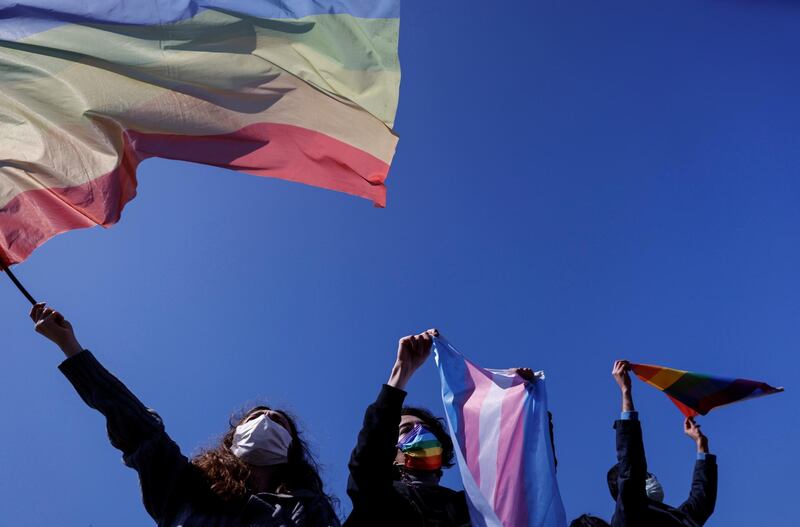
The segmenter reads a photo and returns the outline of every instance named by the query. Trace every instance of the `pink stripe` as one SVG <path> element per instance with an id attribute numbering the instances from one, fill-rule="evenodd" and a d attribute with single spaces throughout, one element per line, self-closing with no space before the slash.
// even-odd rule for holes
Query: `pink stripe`
<path id="1" fill-rule="evenodd" d="M 528 513 L 524 484 L 524 475 L 520 473 L 523 463 L 525 440 L 525 415 L 528 410 L 525 400 L 528 396 L 525 385 L 520 382 L 505 390 L 502 406 L 502 413 L 500 429 L 499 448 L 497 459 L 497 484 L 495 492 L 495 510 L 504 525 L 527 525 Z"/>
<path id="2" fill-rule="evenodd" d="M 378 206 L 386 206 L 386 190 L 383 184 L 389 169 L 388 164 L 361 150 L 323 134 L 296 126 L 265 123 L 251 125 L 229 134 L 209 136 L 187 136 L 145 133 L 129 131 L 123 135 L 125 141 L 119 165 L 111 172 L 76 187 L 39 189 L 22 192 L 0 210 L 0 255 L 9 264 L 22 262 L 39 246 L 54 236 L 66 231 L 98 225 L 109 226 L 119 221 L 123 208 L 136 194 L 136 168 L 141 161 L 150 157 L 176 159 L 223 167 L 246 173 L 283 179 L 347 193 L 370 199 Z"/>
<path id="3" fill-rule="evenodd" d="M 0 210 L 0 255 L 8 264 L 22 262 L 39 246 L 54 236 L 70 230 L 90 227 L 98 225 L 109 226 L 117 222 L 124 205 L 136 196 L 136 168 L 141 160 L 127 142 L 124 146 L 120 164 L 110 173 L 75 187 L 30 190 L 19 194 Z"/>
<path id="4" fill-rule="evenodd" d="M 465 460 L 478 488 L 480 487 L 481 478 L 479 461 L 480 441 L 480 416 L 483 403 L 492 385 L 491 379 L 479 368 L 465 360 L 468 375 L 474 384 L 474 390 L 465 403 L 463 409 L 464 433 L 465 437 L 464 454 Z"/>

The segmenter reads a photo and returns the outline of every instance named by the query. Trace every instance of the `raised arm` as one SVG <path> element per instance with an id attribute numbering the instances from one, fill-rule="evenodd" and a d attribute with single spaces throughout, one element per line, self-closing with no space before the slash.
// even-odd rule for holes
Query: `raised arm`
<path id="1" fill-rule="evenodd" d="M 148 409 L 115 377 L 104 368 L 89 351 L 83 350 L 75 336 L 72 325 L 58 312 L 42 304 L 36 304 L 29 314 L 34 321 L 36 331 L 55 343 L 67 358 L 59 367 L 86 404 L 104 415 L 111 444 L 122 452 L 124 463 L 139 473 L 145 507 L 150 515 L 158 521 L 165 515 L 168 503 L 189 463 L 177 446 L 166 434 L 160 417 Z"/>
<path id="2" fill-rule="evenodd" d="M 398 432 L 401 419 L 401 411 L 406 395 L 404 389 L 415 371 L 423 364 L 430 354 L 435 329 L 421 334 L 404 337 L 399 341 L 397 356 L 388 381 L 382 388 L 376 400 L 366 410 L 361 431 L 359 432 L 357 444 L 352 453 L 349 464 L 350 472 L 347 491 L 353 502 L 355 514 L 360 514 L 359 510 L 370 511 L 372 506 L 385 504 L 393 495 L 394 470 L 393 466 L 397 453 Z M 385 515 L 388 511 L 375 511 Z"/>
<path id="3" fill-rule="evenodd" d="M 620 419 L 615 422 L 617 455 L 618 462 L 616 484 L 617 492 L 615 513 L 611 523 L 615 527 L 644 526 L 647 503 L 645 483 L 647 475 L 647 466 L 640 423 L 633 402 L 631 381 L 629 373 L 631 365 L 626 361 L 616 361 L 611 373 L 620 388 L 622 397 L 622 414 Z"/>
<path id="4" fill-rule="evenodd" d="M 697 459 L 695 463 L 691 490 L 689 498 L 679 508 L 689 515 L 698 525 L 702 526 L 712 514 L 716 503 L 718 479 L 716 457 L 709 452 L 708 439 L 701 430 L 700 425 L 696 424 L 693 418 L 686 418 L 684 422 L 684 432 L 695 442 L 697 449 Z"/>

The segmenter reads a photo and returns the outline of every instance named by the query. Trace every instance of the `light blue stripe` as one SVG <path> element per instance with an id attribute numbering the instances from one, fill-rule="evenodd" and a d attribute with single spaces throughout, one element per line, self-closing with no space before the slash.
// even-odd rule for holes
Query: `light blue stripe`
<path id="1" fill-rule="evenodd" d="M 523 425 L 524 435 L 523 442 L 525 446 L 523 463 L 521 468 L 529 516 L 527 527 L 567 527 L 566 513 L 560 493 L 555 472 L 555 461 L 549 427 L 548 405 L 545 379 L 537 379 L 526 384 L 527 393 Z"/>
<path id="2" fill-rule="evenodd" d="M 347 14 L 361 18 L 398 18 L 400 13 L 400 0 L 97 0 L 90 2 L 83 0 L 30 0 L 23 2 L 0 0 L 0 40 L 15 40 L 65 24 L 90 24 L 158 25 L 172 23 L 191 18 L 201 11 L 213 9 L 237 13 L 264 19 L 295 19 L 314 15 L 335 14 Z"/>
<path id="3" fill-rule="evenodd" d="M 463 425 L 459 420 L 460 410 L 463 406 L 463 401 L 455 394 L 462 394 L 466 391 L 472 391 L 466 382 L 468 375 L 466 365 L 462 356 L 442 337 L 434 338 L 433 347 L 437 366 L 439 370 L 442 389 L 442 399 L 451 436 L 454 442 L 456 458 L 462 478 L 462 483 L 468 496 L 467 503 L 473 527 L 487 527 L 499 525 L 499 520 L 487 522 L 485 518 L 492 515 L 491 507 L 484 501 L 480 503 L 475 503 L 472 498 L 481 494 L 470 472 L 464 456 Z"/>

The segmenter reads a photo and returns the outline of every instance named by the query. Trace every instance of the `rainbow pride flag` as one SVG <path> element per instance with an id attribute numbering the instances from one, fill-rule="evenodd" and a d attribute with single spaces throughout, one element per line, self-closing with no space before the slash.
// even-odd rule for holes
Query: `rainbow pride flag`
<path id="1" fill-rule="evenodd" d="M 740 401 L 782 392 L 784 388 L 775 388 L 763 382 L 741 379 L 729 379 L 702 374 L 650 365 L 631 364 L 631 369 L 638 378 L 664 392 L 687 418 L 699 415 L 705 415 L 714 408 Z"/>
<path id="2" fill-rule="evenodd" d="M 66 230 L 117 223 L 124 205 L 136 195 L 136 167 L 146 158 L 157 157 L 195 162 L 337 190 L 370 199 L 378 206 L 385 206 L 385 181 L 397 142 L 392 128 L 398 102 L 400 71 L 398 58 L 399 0 L 0 0 L 0 254 L 9 264 L 20 262 L 49 238 Z"/>
<path id="3" fill-rule="evenodd" d="M 539 373 L 534 381 L 528 383 L 512 370 L 488 370 L 471 363 L 443 338 L 434 338 L 434 351 L 442 385 L 442 396 L 450 432 L 455 444 L 455 452 L 467 497 L 472 523 L 474 527 L 567 527 L 566 517 L 555 474 L 555 462 L 551 442 L 544 375 Z"/>

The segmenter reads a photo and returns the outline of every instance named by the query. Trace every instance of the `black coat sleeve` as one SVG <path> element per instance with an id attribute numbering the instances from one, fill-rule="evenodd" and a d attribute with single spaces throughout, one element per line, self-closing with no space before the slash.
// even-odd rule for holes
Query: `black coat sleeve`
<path id="1" fill-rule="evenodd" d="M 393 462 L 396 456 L 396 446 L 403 402 L 407 393 L 402 390 L 384 385 L 375 401 L 367 408 L 357 442 L 349 460 L 349 474 L 347 492 L 353 503 L 354 513 L 358 514 L 367 510 L 379 510 L 394 498 L 394 473 Z"/>
<path id="2" fill-rule="evenodd" d="M 697 460 L 695 464 L 691 490 L 689 498 L 679 508 L 693 519 L 700 526 L 704 525 L 714 511 L 717 497 L 718 476 L 716 458 L 717 457 L 709 454 L 704 460 Z"/>
<path id="3" fill-rule="evenodd" d="M 615 422 L 617 457 L 619 470 L 618 479 L 618 493 L 615 511 L 612 521 L 612 527 L 638 527 L 646 525 L 645 518 L 647 507 L 646 485 L 647 467 L 642 435 L 641 423 L 637 420 L 619 420 Z"/>
<path id="4" fill-rule="evenodd" d="M 125 464 L 138 472 L 145 506 L 149 514 L 157 521 L 161 520 L 178 483 L 189 465 L 188 459 L 182 455 L 178 447 L 166 434 L 160 417 L 146 407 L 115 377 L 104 368 L 89 351 L 84 351 L 62 362 L 59 368 L 71 383 L 85 403 L 105 416 L 108 434 L 111 444 L 122 452 Z"/>

